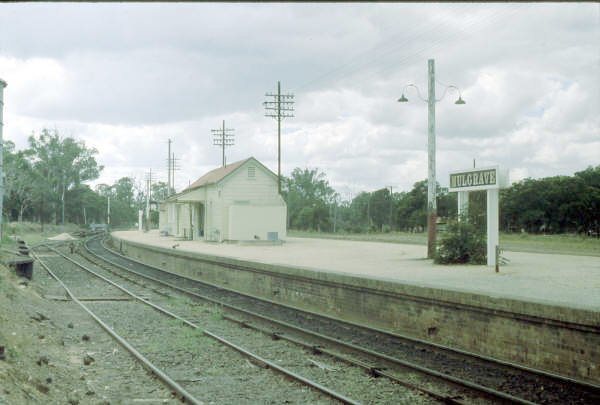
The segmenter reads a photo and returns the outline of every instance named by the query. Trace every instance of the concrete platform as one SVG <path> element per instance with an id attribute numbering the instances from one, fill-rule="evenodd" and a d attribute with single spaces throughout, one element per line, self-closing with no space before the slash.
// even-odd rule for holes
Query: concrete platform
<path id="1" fill-rule="evenodd" d="M 433 264 L 431 260 L 426 260 L 426 246 L 383 243 L 301 238 L 288 238 L 284 244 L 274 246 L 206 243 L 197 241 L 181 241 L 171 237 L 159 236 L 158 231 L 143 232 L 135 231 L 116 231 L 114 235 L 122 239 L 150 245 L 180 250 L 262 263 L 297 267 L 325 272 L 339 273 L 424 287 L 440 288 L 454 291 L 481 294 L 496 298 L 506 298 L 596 311 L 600 311 L 600 257 L 507 252 L 503 255 L 511 261 L 496 273 L 493 268 L 485 266 L 461 265 L 443 266 Z"/>

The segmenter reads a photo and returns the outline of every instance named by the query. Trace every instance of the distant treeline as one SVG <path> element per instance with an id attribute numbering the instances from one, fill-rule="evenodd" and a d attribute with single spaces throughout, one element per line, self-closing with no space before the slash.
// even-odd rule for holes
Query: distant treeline
<path id="1" fill-rule="evenodd" d="M 44 130 L 29 137 L 29 148 L 18 152 L 11 141 L 4 142 L 3 153 L 4 190 L 3 207 L 4 222 L 25 220 L 39 223 L 72 224 L 106 223 L 108 219 L 108 206 L 110 200 L 110 224 L 114 227 L 133 225 L 138 219 L 138 210 L 144 208 L 147 194 L 143 182 L 130 177 L 123 177 L 111 185 L 99 184 L 93 190 L 85 183 L 98 178 L 103 167 L 97 164 L 95 157 L 97 151 L 70 137 L 63 138 L 57 131 Z M 282 192 L 288 206 L 288 225 L 291 229 L 340 232 L 424 231 L 426 224 L 427 181 L 417 182 L 410 191 L 400 191 L 384 188 L 370 192 L 362 192 L 348 200 L 343 200 L 329 184 L 325 174 L 316 169 L 295 168 L 289 177 L 284 178 Z M 589 233 L 598 235 L 600 226 L 600 166 L 588 168 L 571 176 L 558 176 L 539 179 L 525 179 L 500 192 L 500 222 L 502 230 L 511 232 L 552 233 Z M 454 217 L 457 210 L 456 193 L 449 193 L 438 185 L 438 216 L 442 219 Z M 471 192 L 470 196 L 469 215 L 476 224 L 485 226 L 485 192 Z M 168 186 L 162 181 L 151 186 L 152 200 L 161 201 L 169 195 Z M 150 218 L 155 225 L 158 221 L 156 210 Z"/>
<path id="2" fill-rule="evenodd" d="M 103 167 L 95 161 L 96 150 L 71 137 L 63 137 L 56 131 L 44 129 L 38 134 L 33 134 L 28 138 L 29 147 L 20 151 L 15 150 L 14 142 L 5 141 L 3 147 L 4 192 L 3 197 L 3 222 L 24 221 L 59 224 L 70 223 L 75 224 L 106 223 L 108 219 L 108 209 L 110 200 L 110 224 L 115 227 L 133 225 L 138 219 L 138 210 L 145 206 L 146 192 L 141 181 L 128 177 L 123 177 L 112 185 L 98 184 L 93 191 L 85 182 L 97 179 Z M 167 185 L 161 182 L 152 185 L 152 197 L 159 200 L 167 195 Z"/>
<path id="3" fill-rule="evenodd" d="M 330 187 L 325 174 L 316 169 L 304 169 L 296 168 L 289 178 L 284 179 L 283 195 L 288 205 L 288 224 L 291 229 L 336 232 L 383 232 L 392 230 L 407 231 L 424 231 L 426 224 L 427 180 L 417 182 L 410 191 L 391 192 L 388 187 L 371 192 L 362 192 L 348 200 L 341 200 L 339 195 Z M 539 179 L 524 179 L 500 191 L 500 226 L 503 231 L 511 232 L 550 233 L 578 233 L 599 235 L 600 227 L 600 166 L 588 168 L 571 176 L 558 176 Z M 438 215 L 442 220 L 457 216 L 457 195 L 438 186 L 437 192 Z M 480 226 L 485 226 L 485 214 L 486 196 L 484 192 L 470 192 L 469 217 Z"/>

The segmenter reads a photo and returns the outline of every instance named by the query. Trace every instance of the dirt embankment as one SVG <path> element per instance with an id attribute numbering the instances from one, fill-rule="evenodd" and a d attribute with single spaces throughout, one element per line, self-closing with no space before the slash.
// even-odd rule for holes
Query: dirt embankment
<path id="1" fill-rule="evenodd" d="M 12 270 L 0 265 L 0 346 L 4 347 L 4 358 L 0 360 L 0 403 L 13 404 L 43 403 L 52 402 L 72 403 L 78 399 L 70 396 L 72 392 L 86 386 L 83 380 L 74 383 L 75 375 L 80 371 L 78 367 L 64 359 L 65 351 L 63 325 L 57 324 L 59 313 L 52 303 L 43 299 L 30 281 L 15 276 Z"/>
<path id="2" fill-rule="evenodd" d="M 0 405 L 42 404 L 122 404 L 140 401 L 155 403 L 173 402 L 170 393 L 155 381 L 92 321 L 90 317 L 75 304 L 64 299 L 64 291 L 36 264 L 32 281 L 17 277 L 12 270 L 0 264 L 0 348 L 0 380 Z"/>

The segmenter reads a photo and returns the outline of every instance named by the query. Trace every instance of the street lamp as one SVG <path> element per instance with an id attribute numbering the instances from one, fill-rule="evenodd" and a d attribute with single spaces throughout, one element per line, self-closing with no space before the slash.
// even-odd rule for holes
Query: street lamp
<path id="1" fill-rule="evenodd" d="M 3 166 L 3 108 L 4 104 L 3 100 L 3 96 L 4 88 L 8 85 L 5 81 L 0 78 L 0 245 L 2 238 L 3 234 L 2 229 L 3 224 L 2 221 L 3 205 L 4 189 L 4 185 L 3 181 L 4 177 Z"/>
<path id="2" fill-rule="evenodd" d="M 414 87 L 417 91 L 418 97 L 423 101 L 428 103 L 428 188 L 427 211 L 428 242 L 427 257 L 431 259 L 434 258 L 436 250 L 436 227 L 437 213 L 435 167 L 435 103 L 442 100 L 449 89 L 459 92 L 459 97 L 455 104 L 460 105 L 466 104 L 462 98 L 459 90 L 456 86 L 450 85 L 445 87 L 443 95 L 440 99 L 435 99 L 435 76 L 434 59 L 428 59 L 428 98 L 424 99 L 421 95 L 418 87 L 413 84 L 409 84 L 404 87 L 401 97 L 396 101 L 401 102 L 409 102 L 405 96 L 405 92 L 408 87 Z"/>

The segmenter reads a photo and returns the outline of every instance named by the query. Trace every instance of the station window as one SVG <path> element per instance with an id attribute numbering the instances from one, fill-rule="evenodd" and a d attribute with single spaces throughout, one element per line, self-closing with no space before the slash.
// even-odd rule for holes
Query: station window
<path id="1" fill-rule="evenodd" d="M 248 169 L 248 178 L 250 179 L 254 179 L 256 176 L 256 168 L 253 166 L 249 166 Z"/>

